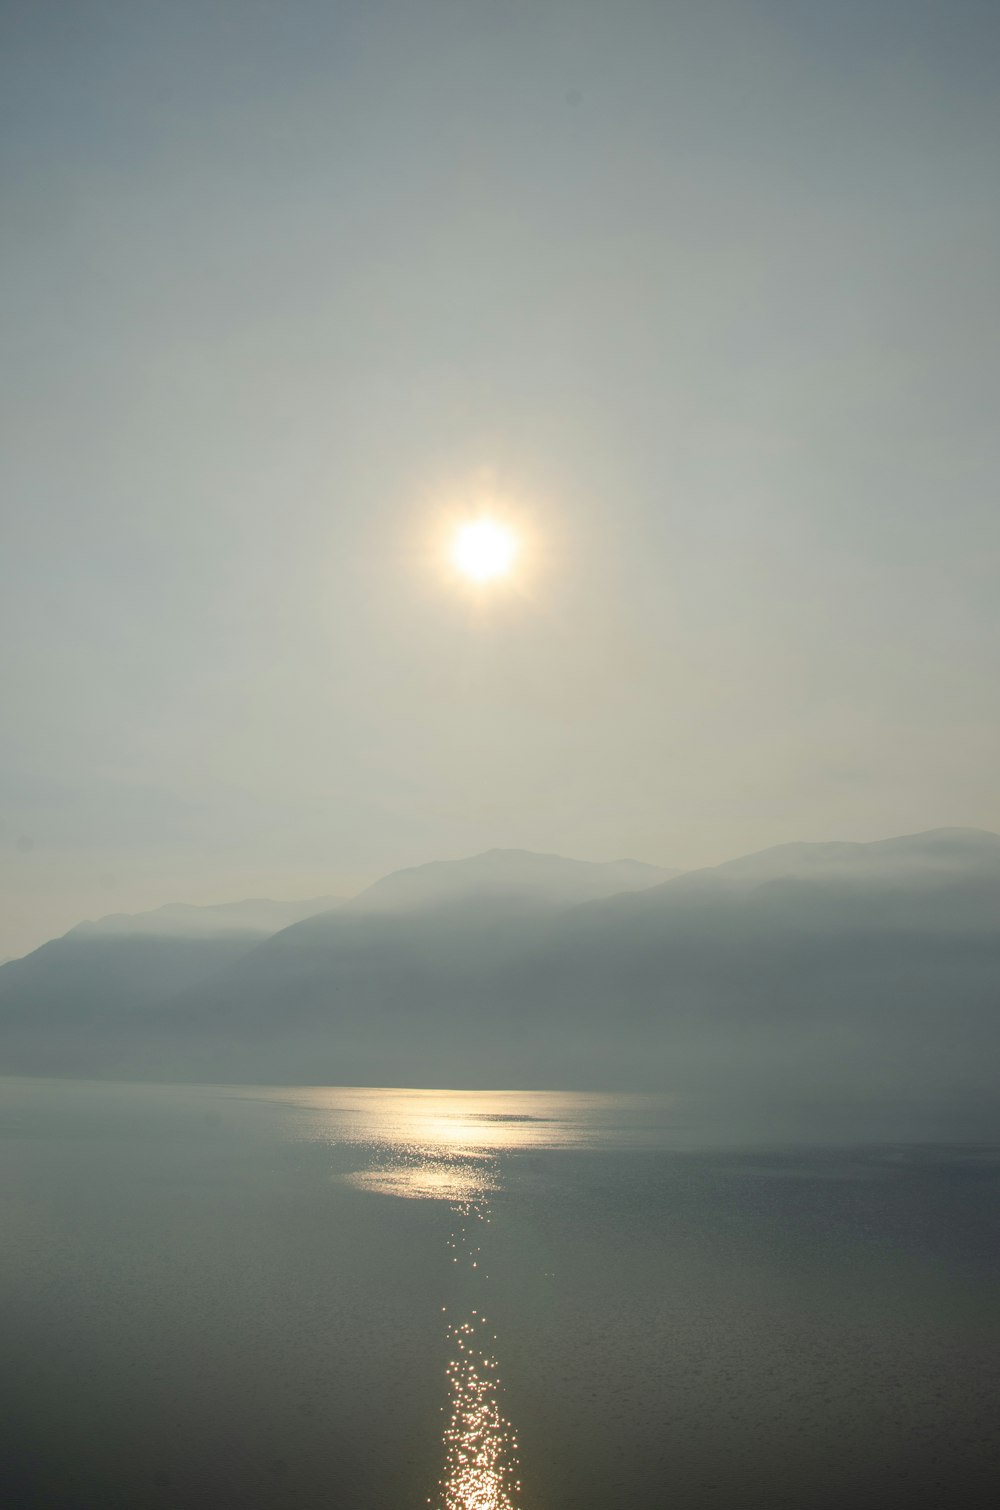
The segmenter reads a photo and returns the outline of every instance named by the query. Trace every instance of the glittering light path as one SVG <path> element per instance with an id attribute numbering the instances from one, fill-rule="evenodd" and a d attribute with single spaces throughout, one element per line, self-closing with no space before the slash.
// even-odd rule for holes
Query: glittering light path
<path id="1" fill-rule="evenodd" d="M 434 1510 L 519 1510 L 522 1500 L 517 1435 L 503 1412 L 503 1391 L 490 1320 L 490 1287 L 482 1238 L 492 1219 L 491 1194 L 502 1188 L 503 1158 L 523 1148 L 575 1145 L 581 1140 L 581 1098 L 537 1093 L 308 1088 L 300 1093 L 309 1108 L 328 1100 L 335 1115 L 334 1140 L 367 1150 L 363 1167 L 337 1176 L 359 1189 L 378 1195 L 446 1203 L 454 1219 L 448 1241 L 451 1272 L 461 1299 L 443 1308 L 448 1354 L 443 1393 L 442 1471 L 427 1505 Z"/>
<path id="2" fill-rule="evenodd" d="M 448 1421 L 443 1437 L 445 1463 L 437 1497 L 429 1501 L 438 1510 L 516 1510 L 520 1488 L 516 1435 L 499 1407 L 502 1390 L 493 1345 L 496 1341 L 485 1315 L 476 1307 L 463 1320 L 448 1326 L 451 1356 L 447 1367 Z M 449 1240 L 454 1262 L 476 1271 L 477 1282 L 485 1281 L 478 1235 L 491 1216 L 485 1199 L 457 1202 L 451 1208 L 461 1220 Z"/>

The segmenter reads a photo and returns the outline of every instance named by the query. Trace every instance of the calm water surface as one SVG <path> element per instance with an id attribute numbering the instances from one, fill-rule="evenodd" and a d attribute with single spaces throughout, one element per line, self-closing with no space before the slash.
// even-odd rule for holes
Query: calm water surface
<path id="1" fill-rule="evenodd" d="M 808 1145 L 691 1110 L 676 1099 L 314 1088 L 150 1087 L 0 1080 L 0 1267 L 3 1373 L 0 1503 L 29 1507 L 314 1507 L 336 1510 L 608 1510 L 653 1507 L 993 1506 L 1000 1481 L 1000 1150 L 981 1143 L 910 1144 L 827 1135 Z"/>

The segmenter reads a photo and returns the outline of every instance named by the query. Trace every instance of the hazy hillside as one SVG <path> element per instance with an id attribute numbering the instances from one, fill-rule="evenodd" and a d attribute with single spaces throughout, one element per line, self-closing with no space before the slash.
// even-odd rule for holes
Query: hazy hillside
<path id="1" fill-rule="evenodd" d="M 122 1023 L 128 1016 L 201 985 L 290 922 L 331 907 L 332 897 L 280 903 L 263 899 L 204 907 L 175 903 L 141 914 L 119 914 L 81 924 L 22 958 L 0 966 L 0 1044 L 6 1067 L 44 1070 L 80 1066 L 99 1070 L 108 1051 L 107 1034 L 128 1034 Z"/>
<path id="2" fill-rule="evenodd" d="M 664 881 L 650 868 L 587 865 L 554 857 L 501 852 L 396 873 L 347 905 L 288 927 L 139 1018 L 140 1029 L 97 1023 L 71 1049 L 95 1073 L 118 1071 L 159 1077 L 397 1084 L 699 1088 L 722 1096 L 823 1094 L 935 1102 L 996 1099 L 995 1064 L 1000 1045 L 1000 837 L 976 831 L 945 830 L 870 845 L 787 845 Z"/>
<path id="3" fill-rule="evenodd" d="M 748 1084 L 782 1091 L 911 1097 L 991 1094 L 1000 1031 L 1000 837 L 975 832 L 941 831 L 872 845 L 795 845 L 772 850 L 639 891 L 554 910 L 501 907 L 456 889 L 423 910 L 375 910 L 373 901 L 405 884 L 395 876 L 331 918 L 316 918 L 276 936 L 203 990 L 176 1004 L 151 1057 L 184 1040 L 183 1061 L 209 1076 L 423 1083 L 672 1087 L 694 1084 L 738 1095 Z"/>
<path id="4" fill-rule="evenodd" d="M 452 904 L 489 902 L 495 906 L 555 908 L 650 888 L 679 874 L 676 870 L 666 870 L 632 860 L 596 863 L 528 851 L 495 849 L 470 858 L 432 863 L 390 873 L 344 906 L 344 911 L 354 913 L 410 914 Z"/>
<path id="5" fill-rule="evenodd" d="M 77 925 L 66 937 L 80 938 L 139 937 L 192 938 L 250 935 L 259 940 L 304 919 L 336 907 L 341 899 L 328 896 L 294 901 L 279 901 L 255 898 L 236 902 L 204 905 L 172 903 L 150 911 L 134 914 L 113 914 Z"/>
<path id="6" fill-rule="evenodd" d="M 295 1035 L 302 1023 L 324 1019 L 357 1023 L 362 1034 L 377 1033 L 384 1013 L 401 1005 L 414 1023 L 421 1019 L 424 1001 L 433 1002 L 447 992 L 464 991 L 474 1014 L 474 997 L 491 974 L 540 945 L 553 919 L 587 899 L 607 897 L 662 881 L 670 872 L 628 861 L 598 864 L 521 851 L 493 851 L 463 860 L 433 863 L 393 873 L 335 911 L 321 914 L 279 933 L 201 990 L 190 992 L 169 1006 L 171 1032 L 184 1022 L 239 1037 L 252 1023 L 259 1032 Z"/>
<path id="7" fill-rule="evenodd" d="M 227 1051 L 243 1062 L 242 1037 L 249 1028 L 279 1035 L 289 1027 L 291 1056 L 303 1074 L 314 1049 L 300 1042 L 298 1015 L 321 1016 L 334 1000 L 341 1003 L 344 1017 L 368 1014 L 368 1028 L 375 1024 L 383 1002 L 437 991 L 434 979 L 481 981 L 484 971 L 519 956 L 553 914 L 586 900 L 661 882 L 673 872 L 631 861 L 599 864 L 521 851 L 493 851 L 464 860 L 432 863 L 388 875 L 351 902 L 332 909 L 319 902 L 301 905 L 301 912 L 319 913 L 276 933 L 262 946 L 249 925 L 263 922 L 260 909 L 280 904 L 244 903 L 217 909 L 166 908 L 135 918 L 116 917 L 85 925 L 20 962 L 4 990 L 5 971 L 0 971 L 0 1031 L 10 1067 L 56 1065 L 96 1073 L 118 1070 L 183 1075 L 206 1069 L 206 1044 L 222 1033 L 229 1047 L 210 1055 L 214 1073 L 226 1074 Z M 134 1015 L 169 1000 L 153 1053 L 145 1042 L 137 1060 Z M 254 1074 L 271 1074 L 278 1062 L 255 1063 Z"/>
<path id="8" fill-rule="evenodd" d="M 613 1019 L 618 1031 L 601 1046 L 600 1059 L 622 1079 L 650 1080 L 649 1066 L 716 1084 L 737 1083 L 744 1069 L 762 1084 L 790 1085 L 797 1077 L 848 1092 L 910 1095 L 932 1089 L 988 1095 L 996 1085 L 992 1059 L 1000 1047 L 1000 836 L 967 830 L 945 830 L 867 845 L 793 845 L 762 852 L 709 870 L 686 874 L 644 893 L 577 909 L 561 921 L 537 956 L 507 973 L 508 994 L 523 1000 L 542 973 L 550 980 L 550 1020 L 575 1025 L 571 1050 L 582 1076 L 592 1065 L 593 1027 Z"/>

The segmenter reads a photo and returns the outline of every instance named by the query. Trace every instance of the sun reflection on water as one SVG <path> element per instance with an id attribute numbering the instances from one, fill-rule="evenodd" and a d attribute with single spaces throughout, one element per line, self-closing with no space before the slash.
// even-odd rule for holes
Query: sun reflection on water
<path id="1" fill-rule="evenodd" d="M 481 1266 L 483 1228 L 492 1220 L 488 1201 L 481 1198 L 453 1203 L 454 1227 L 449 1239 L 453 1263 L 462 1266 L 479 1304 L 472 1308 L 467 1301 L 461 1319 L 448 1325 L 449 1360 L 446 1368 L 447 1422 L 443 1434 L 444 1465 L 436 1496 L 427 1501 L 438 1510 L 516 1510 L 520 1488 L 517 1435 L 501 1408 L 503 1390 L 495 1348 L 497 1339 L 481 1306 L 489 1276 Z"/>
<path id="2" fill-rule="evenodd" d="M 445 1451 L 444 1473 L 439 1484 L 438 1510 L 515 1510 L 520 1483 L 518 1477 L 517 1438 L 500 1408 L 500 1384 L 497 1361 L 489 1345 L 497 1340 L 489 1331 L 486 1319 L 474 1311 L 466 1321 L 448 1328 L 453 1353 L 447 1369 L 450 1415 L 443 1439 Z"/>
<path id="3" fill-rule="evenodd" d="M 596 1093 L 464 1091 L 320 1087 L 257 1087 L 251 1093 L 229 1091 L 231 1098 L 273 1102 L 277 1110 L 298 1127 L 310 1122 L 332 1144 L 365 1146 L 375 1150 L 408 1150 L 450 1158 L 531 1148 L 584 1147 L 606 1141 L 610 1130 L 618 1142 L 631 1107 L 633 1114 L 655 1098 L 614 1096 Z M 658 1137 L 662 1124 L 662 1098 L 656 1098 Z"/>
<path id="4" fill-rule="evenodd" d="M 674 1098 L 559 1092 L 513 1092 L 311 1086 L 220 1089 L 232 1099 L 271 1103 L 293 1137 L 313 1141 L 337 1151 L 338 1179 L 372 1195 L 446 1203 L 454 1219 L 447 1244 L 454 1305 L 443 1308 L 448 1360 L 441 1386 L 444 1425 L 440 1447 L 442 1470 L 428 1504 L 435 1510 L 518 1510 L 522 1495 L 516 1433 L 503 1410 L 504 1390 L 491 1323 L 492 1308 L 486 1230 L 493 1219 L 490 1194 L 502 1191 L 505 1161 L 530 1150 L 662 1146 L 664 1119 L 669 1116 L 679 1141 L 686 1136 L 682 1105 Z"/>
<path id="5" fill-rule="evenodd" d="M 483 1262 L 483 1230 L 491 1221 L 488 1193 L 499 1187 L 498 1159 L 487 1151 L 463 1149 L 450 1159 L 438 1145 L 420 1152 L 411 1145 L 397 1151 L 395 1161 L 358 1171 L 346 1177 L 357 1188 L 384 1195 L 447 1201 L 455 1219 L 448 1240 L 452 1264 L 459 1266 L 462 1287 L 480 1302 L 474 1308 L 466 1301 L 459 1320 L 447 1323 L 448 1361 L 446 1368 L 447 1420 L 442 1439 L 444 1465 L 436 1496 L 427 1501 L 438 1510 L 517 1510 L 519 1488 L 517 1435 L 500 1407 L 503 1390 L 494 1346 L 497 1340 L 481 1307 L 489 1278 Z"/>
<path id="6" fill-rule="evenodd" d="M 454 1203 L 476 1199 L 495 1187 L 491 1172 L 464 1161 L 429 1159 L 418 1163 L 394 1162 L 351 1173 L 343 1177 L 347 1183 L 369 1192 L 411 1199 L 436 1199 Z"/>
<path id="7" fill-rule="evenodd" d="M 410 1092 L 384 1092 L 374 1105 L 371 1093 L 338 1093 L 336 1142 L 360 1145 L 368 1154 L 365 1166 L 341 1177 L 356 1188 L 376 1195 L 447 1202 L 454 1219 L 447 1246 L 462 1301 L 455 1318 L 447 1321 L 448 1360 L 444 1380 L 443 1470 L 428 1504 L 436 1510 L 518 1510 L 520 1490 L 518 1444 L 514 1428 L 502 1410 L 503 1390 L 494 1334 L 485 1313 L 489 1284 L 483 1252 L 485 1229 L 491 1221 L 490 1192 L 500 1189 L 502 1158 L 513 1150 L 552 1140 L 555 1120 L 521 1096 Z"/>
<path id="8" fill-rule="evenodd" d="M 502 1407 L 504 1393 L 493 1334 L 487 1316 L 491 1311 L 486 1230 L 492 1219 L 490 1194 L 501 1189 L 504 1161 L 522 1150 L 595 1146 L 610 1138 L 642 1143 L 650 1098 L 543 1092 L 485 1092 L 337 1087 L 262 1087 L 254 1090 L 252 1099 L 271 1101 L 297 1131 L 337 1148 L 354 1150 L 361 1167 L 337 1177 L 373 1195 L 447 1203 L 454 1219 L 447 1245 L 456 1292 L 454 1315 L 447 1320 L 448 1361 L 443 1381 L 442 1473 L 428 1503 L 435 1510 L 518 1510 L 521 1492 L 516 1434 Z M 654 1125 L 660 1137 L 664 1104 L 658 1100 Z"/>

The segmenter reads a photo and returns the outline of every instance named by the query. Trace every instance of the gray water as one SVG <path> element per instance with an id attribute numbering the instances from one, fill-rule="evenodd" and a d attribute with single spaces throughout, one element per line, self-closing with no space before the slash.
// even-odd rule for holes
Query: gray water
<path id="1" fill-rule="evenodd" d="M 0 1502 L 19 1507 L 322 1507 L 326 1510 L 642 1510 L 665 1507 L 993 1506 L 1000 1481 L 1000 1149 L 984 1144 L 866 1139 L 848 1116 L 811 1142 L 782 1140 L 775 1125 L 743 1128 L 675 1101 L 601 1096 L 282 1088 L 160 1087 L 0 1080 L 0 1284 L 3 1372 Z"/>

